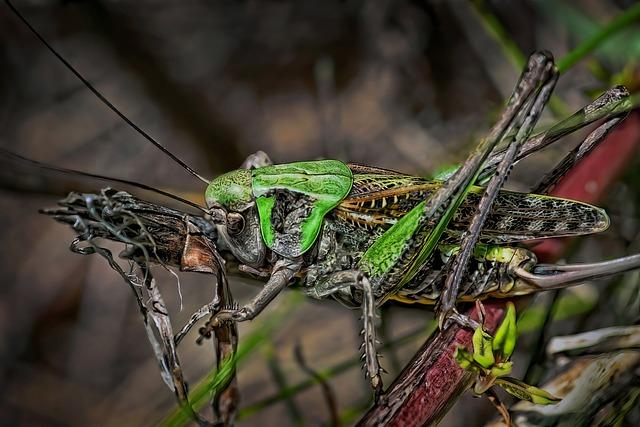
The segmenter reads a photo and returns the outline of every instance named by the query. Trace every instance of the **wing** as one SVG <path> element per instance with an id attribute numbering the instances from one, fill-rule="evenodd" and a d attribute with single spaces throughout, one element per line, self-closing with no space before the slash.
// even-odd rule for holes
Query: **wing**
<path id="1" fill-rule="evenodd" d="M 505 243 L 544 238 L 582 235 L 603 231 L 609 226 L 609 220 L 604 210 L 582 202 L 548 196 L 507 191 L 502 191 L 498 196 L 481 234 L 481 241 L 485 243 Z M 429 181 L 423 178 L 371 169 L 354 169 L 352 192 L 333 210 L 337 219 L 345 221 L 354 226 L 370 230 L 387 229 L 419 203 L 427 198 L 442 185 L 442 181 Z M 457 237 L 468 228 L 474 212 L 482 196 L 483 188 L 474 187 L 458 210 L 449 226 L 448 234 Z"/>

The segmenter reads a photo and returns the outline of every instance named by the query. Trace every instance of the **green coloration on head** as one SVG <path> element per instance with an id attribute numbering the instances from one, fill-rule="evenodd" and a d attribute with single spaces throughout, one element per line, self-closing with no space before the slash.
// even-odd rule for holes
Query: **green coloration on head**
<path id="1" fill-rule="evenodd" d="M 351 170 L 341 162 L 333 160 L 320 160 L 269 166 L 253 170 L 252 190 L 257 202 L 263 238 L 268 247 L 278 254 L 290 257 L 300 256 L 314 244 L 320 232 L 325 215 L 339 204 L 349 193 L 353 180 Z M 278 206 L 276 198 L 272 196 L 274 192 L 284 192 L 291 197 L 292 203 L 297 198 L 308 204 L 308 209 L 292 206 Z M 272 212 L 277 208 L 288 225 L 287 229 L 275 230 Z"/>
<path id="2" fill-rule="evenodd" d="M 253 191 L 255 196 L 260 196 L 276 189 L 288 190 L 320 199 L 330 198 L 342 200 L 348 193 L 351 187 L 352 177 L 352 172 L 344 163 L 334 160 L 321 160 L 317 161 L 308 161 L 269 166 L 253 170 Z"/>
<path id="3" fill-rule="evenodd" d="M 242 211 L 253 199 L 251 184 L 252 178 L 250 170 L 244 169 L 238 169 L 220 176 L 213 180 L 208 186 L 205 193 L 205 198 L 207 206 L 220 205 L 232 211 Z"/>

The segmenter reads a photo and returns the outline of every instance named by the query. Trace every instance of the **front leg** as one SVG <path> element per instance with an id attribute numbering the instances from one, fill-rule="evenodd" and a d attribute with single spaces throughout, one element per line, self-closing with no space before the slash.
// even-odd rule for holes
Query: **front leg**
<path id="1" fill-rule="evenodd" d="M 284 259 L 278 260 L 274 266 L 270 277 L 266 284 L 252 300 L 244 306 L 238 309 L 232 310 L 222 310 L 214 316 L 209 323 L 214 327 L 224 321 L 232 321 L 239 322 L 253 319 L 288 285 L 295 275 L 300 269 L 302 262 L 300 258 L 295 259 Z"/>

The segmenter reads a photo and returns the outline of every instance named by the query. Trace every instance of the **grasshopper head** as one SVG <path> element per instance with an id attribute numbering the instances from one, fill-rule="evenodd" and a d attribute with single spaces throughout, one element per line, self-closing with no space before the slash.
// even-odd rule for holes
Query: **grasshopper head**
<path id="1" fill-rule="evenodd" d="M 238 169 L 222 175 L 211 181 L 205 192 L 205 198 L 206 204 L 216 219 L 219 231 L 234 255 L 241 263 L 256 267 L 262 263 L 267 249 L 261 237 L 258 214 L 252 189 L 252 172 L 247 169 Z"/>
<path id="2" fill-rule="evenodd" d="M 211 181 L 206 190 L 205 195 L 206 204 L 208 208 L 221 207 L 231 211 L 244 211 L 254 200 L 252 192 L 252 175 L 250 170 L 246 169 L 241 169 L 232 171 L 218 177 Z"/>

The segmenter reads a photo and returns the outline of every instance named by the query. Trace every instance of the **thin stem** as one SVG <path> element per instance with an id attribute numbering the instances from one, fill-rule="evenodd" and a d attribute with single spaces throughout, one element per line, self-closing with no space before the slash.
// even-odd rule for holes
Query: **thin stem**
<path id="1" fill-rule="evenodd" d="M 238 414 L 238 420 L 243 420 L 258 412 L 291 396 L 301 392 L 317 384 L 317 379 L 310 378 L 290 386 L 260 401 L 242 408 Z M 408 343 L 415 339 L 431 334 L 435 327 L 435 322 L 432 321 L 427 328 L 421 327 L 397 339 L 384 344 L 381 349 L 382 350 L 403 345 Z M 324 370 L 318 372 L 319 375 L 326 379 L 336 376 L 348 370 L 361 364 L 360 358 L 356 357 L 347 360 Z"/>
<path id="2" fill-rule="evenodd" d="M 212 370 L 192 388 L 189 394 L 189 401 L 195 410 L 199 410 L 206 405 L 210 399 L 211 393 L 220 389 L 227 383 L 230 376 L 234 374 L 237 364 L 252 354 L 254 349 L 270 337 L 271 333 L 289 317 L 296 308 L 300 306 L 301 296 L 291 291 L 274 312 L 263 320 L 261 326 L 243 338 L 235 354 L 221 363 L 219 368 Z M 190 420 L 185 413 L 182 408 L 176 408 L 157 424 L 165 427 L 186 425 Z"/>
<path id="3" fill-rule="evenodd" d="M 484 2 L 480 0 L 477 0 L 472 2 L 472 3 L 479 15 L 481 24 L 487 32 L 499 45 L 505 55 L 516 70 L 521 70 L 526 63 L 527 59 L 520 49 L 509 35 L 504 27 L 493 13 L 492 13 L 485 7 Z"/>
<path id="4" fill-rule="evenodd" d="M 524 381 L 528 384 L 537 384 L 539 371 L 536 369 L 545 358 L 545 342 L 547 341 L 548 329 L 551 324 L 555 314 L 556 313 L 562 290 L 554 290 L 552 295 L 551 300 L 547 306 L 544 314 L 545 314 L 542 326 L 539 329 L 535 340 L 535 344 L 531 347 L 536 350 L 534 350 L 524 375 Z"/>
<path id="5" fill-rule="evenodd" d="M 526 63 L 526 56 L 509 35 L 503 25 L 491 11 L 486 8 L 483 0 L 475 0 L 472 3 L 478 14 L 480 23 L 490 36 L 495 40 L 505 56 L 517 71 L 521 70 Z M 556 117 L 562 117 L 568 115 L 570 108 L 556 95 L 552 95 L 549 104 L 549 108 Z"/>
<path id="6" fill-rule="evenodd" d="M 276 354 L 276 350 L 272 341 L 267 341 L 264 350 L 265 356 L 269 370 L 273 379 L 276 384 L 278 392 L 279 393 L 288 388 L 287 379 Z M 296 426 L 300 426 L 304 425 L 302 418 L 301 412 L 296 403 L 293 395 L 286 395 L 285 402 L 284 401 L 287 413 L 292 424 Z"/>

